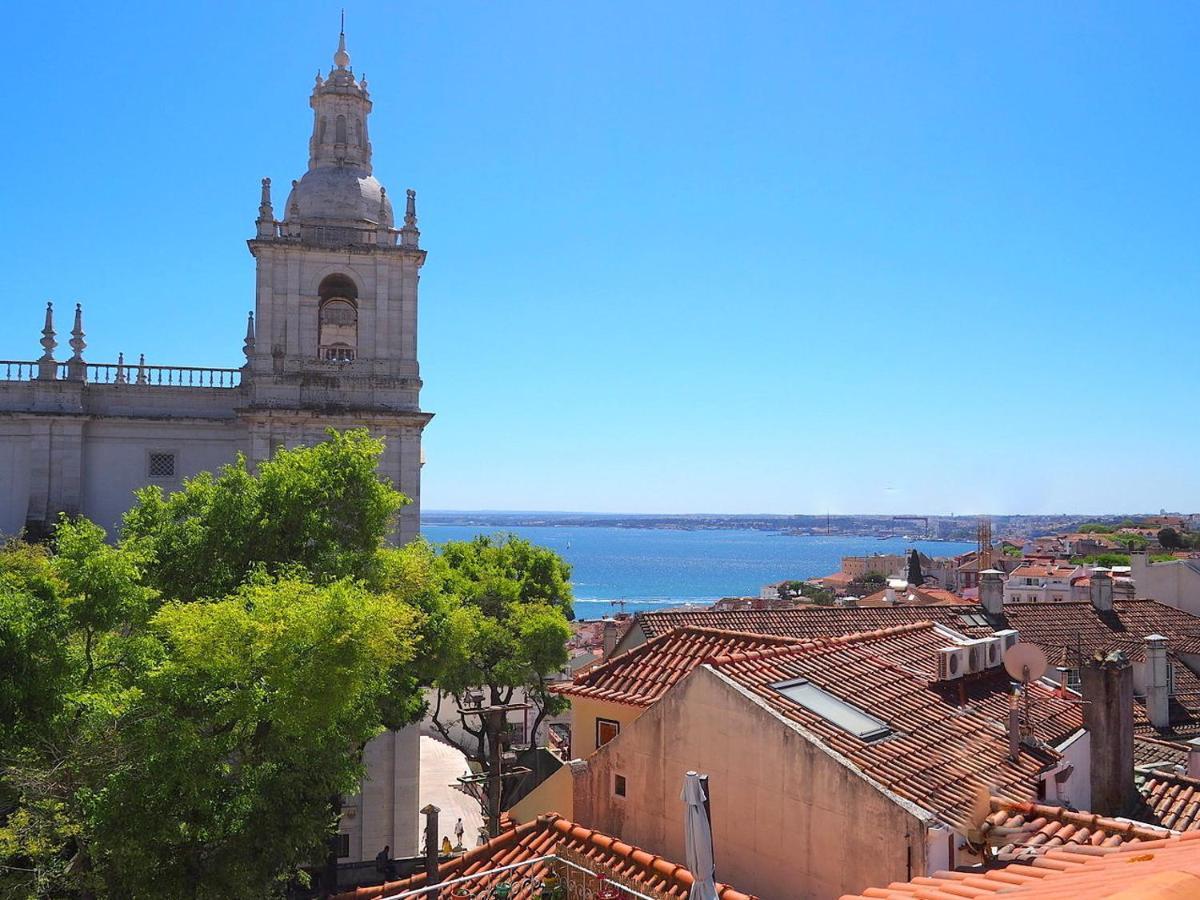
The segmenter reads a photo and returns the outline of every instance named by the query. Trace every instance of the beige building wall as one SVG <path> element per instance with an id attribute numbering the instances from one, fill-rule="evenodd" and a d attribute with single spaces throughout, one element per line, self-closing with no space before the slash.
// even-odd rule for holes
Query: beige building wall
<path id="1" fill-rule="evenodd" d="M 870 555 L 868 556 L 850 556 L 842 558 L 842 571 L 855 579 L 860 579 L 868 573 L 876 572 L 885 576 L 905 573 L 907 569 L 907 559 L 900 555 Z"/>
<path id="2" fill-rule="evenodd" d="M 791 898 L 827 898 L 925 874 L 927 814 L 865 780 L 803 735 L 707 667 L 699 667 L 614 740 L 589 758 L 586 774 L 576 782 L 575 820 L 672 859 L 685 859 L 682 804 L 679 799 L 685 773 L 693 770 L 709 774 L 716 868 L 720 880 L 768 900 Z M 614 796 L 616 775 L 624 776 L 626 797 Z"/>
<path id="3" fill-rule="evenodd" d="M 571 709 L 571 756 L 587 760 L 597 749 L 597 720 L 601 719 L 618 722 L 621 733 L 645 712 L 647 708 L 577 697 L 570 697 Z"/>
<path id="4" fill-rule="evenodd" d="M 573 764 L 568 762 L 507 811 L 516 824 L 524 824 L 535 819 L 541 815 L 554 812 L 574 822 L 574 784 Z M 576 766 L 580 761 L 573 761 Z"/>

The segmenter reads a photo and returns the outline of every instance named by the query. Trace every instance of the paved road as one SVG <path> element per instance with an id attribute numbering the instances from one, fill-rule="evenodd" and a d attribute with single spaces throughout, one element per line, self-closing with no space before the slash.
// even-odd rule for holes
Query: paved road
<path id="1" fill-rule="evenodd" d="M 429 736 L 420 736 L 421 769 L 419 789 L 419 809 L 431 803 L 439 808 L 439 845 L 442 837 L 448 837 L 453 846 L 456 841 L 454 830 L 456 820 L 461 817 L 464 829 L 463 842 L 468 849 L 476 846 L 483 817 L 479 804 L 452 785 L 457 785 L 456 778 L 469 772 L 466 758 L 459 750 Z M 418 848 L 423 847 L 423 837 L 419 834 L 424 825 L 423 816 L 418 823 Z"/>

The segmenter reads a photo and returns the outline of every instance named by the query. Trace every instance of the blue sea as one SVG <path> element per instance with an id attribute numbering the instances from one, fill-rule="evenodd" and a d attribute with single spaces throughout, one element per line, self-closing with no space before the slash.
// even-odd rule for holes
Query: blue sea
<path id="1" fill-rule="evenodd" d="M 555 550 L 571 564 L 576 616 L 582 619 L 597 618 L 621 610 L 632 611 L 711 602 L 725 596 L 757 596 L 761 586 L 786 579 L 805 579 L 839 571 L 842 556 L 878 553 L 898 553 L 913 547 L 931 556 L 955 555 L 973 549 L 975 544 L 840 536 L 796 536 L 757 530 L 680 530 L 560 526 L 489 528 L 484 526 L 425 524 L 421 532 L 434 543 L 508 531 Z"/>

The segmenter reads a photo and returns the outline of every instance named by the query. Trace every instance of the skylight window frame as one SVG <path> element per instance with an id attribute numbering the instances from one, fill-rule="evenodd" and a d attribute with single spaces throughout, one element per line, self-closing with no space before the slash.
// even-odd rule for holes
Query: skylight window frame
<path id="1" fill-rule="evenodd" d="M 779 695 L 850 735 L 868 744 L 875 743 L 896 734 L 896 730 L 884 720 L 841 698 L 805 677 L 798 677 L 769 685 Z M 806 687 L 827 705 L 825 709 L 786 692 L 788 688 Z M 875 727 L 866 728 L 857 727 L 846 719 L 860 718 L 875 723 Z M 828 705 L 846 711 L 846 716 L 839 720 L 827 713 Z"/>

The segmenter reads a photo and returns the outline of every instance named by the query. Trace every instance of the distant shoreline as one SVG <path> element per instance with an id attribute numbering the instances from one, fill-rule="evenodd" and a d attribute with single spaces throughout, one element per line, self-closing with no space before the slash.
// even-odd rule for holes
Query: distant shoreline
<path id="1" fill-rule="evenodd" d="M 445 511 L 427 510 L 422 513 L 422 525 L 473 527 L 482 529 L 529 528 L 609 528 L 646 530 L 701 531 L 731 530 L 768 532 L 788 536 L 871 538 L 901 538 L 917 542 L 972 542 L 976 540 L 980 516 L 940 516 L 729 514 L 627 514 L 529 511 Z M 1088 516 L 1013 516 L 990 516 L 993 538 L 1025 538 L 1072 531 L 1081 523 L 1120 521 L 1124 515 Z"/>

